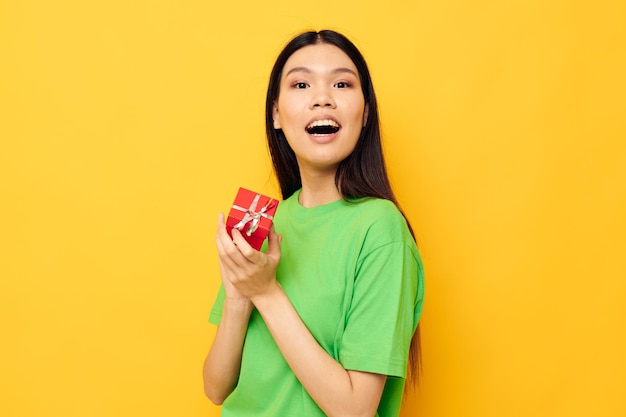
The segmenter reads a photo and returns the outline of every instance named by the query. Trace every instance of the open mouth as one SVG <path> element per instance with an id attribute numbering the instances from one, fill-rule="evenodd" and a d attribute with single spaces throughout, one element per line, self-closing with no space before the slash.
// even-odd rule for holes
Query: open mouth
<path id="1" fill-rule="evenodd" d="M 315 121 L 308 125 L 305 129 L 309 134 L 314 135 L 330 135 L 336 133 L 340 130 L 340 126 L 337 122 L 327 119 L 329 120 L 319 120 Z"/>

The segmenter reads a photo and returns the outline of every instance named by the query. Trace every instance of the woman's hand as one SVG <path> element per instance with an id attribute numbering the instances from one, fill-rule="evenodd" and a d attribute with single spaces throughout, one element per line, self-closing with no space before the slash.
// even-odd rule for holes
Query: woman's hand
<path id="1" fill-rule="evenodd" d="M 249 301 L 247 298 L 240 294 L 227 277 L 227 272 L 226 272 L 220 255 L 218 259 L 222 283 L 224 287 L 225 291 L 226 298 L 233 300 Z M 222 247 L 221 240 L 224 238 L 220 235 L 226 234 L 227 239 L 230 239 L 227 232 L 226 232 L 224 220 L 224 214 L 220 212 L 218 219 L 218 229 L 216 237 L 216 244 L 218 251 L 218 255 L 222 252 L 221 245 Z"/>
<path id="2" fill-rule="evenodd" d="M 271 290 L 276 283 L 276 271 L 280 258 L 280 246 L 281 236 L 276 234 L 273 225 L 270 229 L 267 254 L 260 252 L 251 247 L 238 230 L 232 229 L 232 240 L 226 230 L 223 213 L 221 213 L 218 220 L 218 230 L 216 239 L 219 261 L 223 284 L 226 292 L 226 297 L 233 299 L 246 299 L 250 300 Z"/>

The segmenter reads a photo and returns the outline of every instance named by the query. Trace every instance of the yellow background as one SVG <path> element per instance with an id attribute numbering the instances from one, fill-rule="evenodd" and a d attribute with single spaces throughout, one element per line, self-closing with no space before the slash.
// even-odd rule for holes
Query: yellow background
<path id="1" fill-rule="evenodd" d="M 271 64 L 285 41 L 303 29 L 337 28 L 356 42 L 368 60 L 378 92 L 390 173 L 400 199 L 417 233 L 427 272 L 427 297 L 423 320 L 424 371 L 420 389 L 404 403 L 404 417 L 626 416 L 626 302 L 626 248 L 625 3 L 621 1 L 324 1 L 306 2 L 118 1 L 1 1 L 0 6 L 0 320 L 0 416 L 218 416 L 219 409 L 202 396 L 201 365 L 215 330 L 206 320 L 219 282 L 213 239 L 218 212 L 227 210 L 239 185 L 278 196 L 264 142 L 263 111 L 265 89 Z"/>

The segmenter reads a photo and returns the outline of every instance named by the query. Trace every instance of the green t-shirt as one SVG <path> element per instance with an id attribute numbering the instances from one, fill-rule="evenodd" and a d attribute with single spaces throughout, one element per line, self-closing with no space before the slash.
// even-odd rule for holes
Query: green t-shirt
<path id="1" fill-rule="evenodd" d="M 388 375 L 377 417 L 398 416 L 405 381 L 410 341 L 421 315 L 424 287 L 422 262 L 405 220 L 392 201 L 371 198 L 348 202 L 342 200 L 311 208 L 305 208 L 298 203 L 299 191 L 280 204 L 274 218 L 276 232 L 283 235 L 277 278 L 301 318 L 319 344 L 347 369 Z M 251 315 L 244 345 L 240 375 L 237 387 L 223 403 L 222 417 L 260 417 L 325 416 L 321 410 L 304 389 L 284 359 L 259 313 L 255 309 Z M 210 315 L 210 322 L 220 324 L 224 293 L 222 287 Z"/>

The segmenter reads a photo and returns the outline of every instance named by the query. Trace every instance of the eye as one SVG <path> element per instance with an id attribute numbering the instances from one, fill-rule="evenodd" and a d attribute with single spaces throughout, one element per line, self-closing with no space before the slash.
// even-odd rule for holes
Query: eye
<path id="1" fill-rule="evenodd" d="M 302 82 L 296 82 L 292 84 L 292 87 L 296 89 L 304 89 L 308 87 L 308 85 L 306 83 Z"/>
<path id="2" fill-rule="evenodd" d="M 351 87 L 351 84 L 347 82 L 343 81 L 339 81 L 341 82 L 337 82 L 335 85 L 336 88 L 347 88 Z"/>

